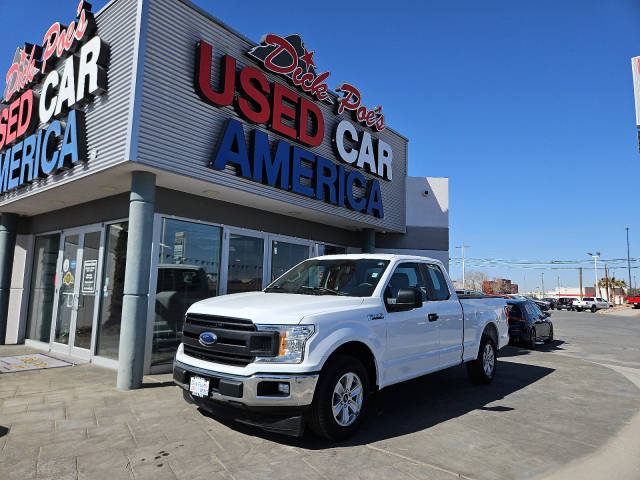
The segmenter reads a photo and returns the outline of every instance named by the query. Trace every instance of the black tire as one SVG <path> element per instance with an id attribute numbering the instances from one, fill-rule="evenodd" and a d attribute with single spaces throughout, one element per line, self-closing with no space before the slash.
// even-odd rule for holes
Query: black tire
<path id="1" fill-rule="evenodd" d="M 481 340 L 477 358 L 474 360 L 466 363 L 467 371 L 469 378 L 473 383 L 480 384 L 488 384 L 494 379 L 497 366 L 497 352 L 494 340 L 489 335 L 483 335 Z M 484 358 L 484 353 L 487 346 L 491 347 L 493 358 L 493 364 L 489 372 L 485 371 Z"/>
<path id="2" fill-rule="evenodd" d="M 358 429 L 368 405 L 370 389 L 370 380 L 363 364 L 356 358 L 344 355 L 336 355 L 327 362 L 323 368 L 315 391 L 314 398 L 309 416 L 309 425 L 313 432 L 319 436 L 332 441 L 343 440 L 353 435 Z M 334 390 L 341 378 L 350 373 L 355 374 L 360 381 L 362 390 L 362 398 L 361 407 L 354 421 L 347 426 L 340 425 L 335 418 L 333 412 L 333 406 Z"/>
<path id="3" fill-rule="evenodd" d="M 596 313 L 597 309 L 596 305 L 594 305 L 596 304 L 592 305 L 590 309 L 592 313 Z"/>
<path id="4" fill-rule="evenodd" d="M 535 328 L 532 327 L 530 331 L 529 340 L 528 338 L 527 346 L 532 350 L 536 349 L 536 333 Z"/>
<path id="5" fill-rule="evenodd" d="M 579 312 L 582 312 L 582 308 L 577 308 L 575 309 Z"/>
<path id="6" fill-rule="evenodd" d="M 545 341 L 546 344 L 552 343 L 554 339 L 553 326 L 554 325 L 550 325 L 550 330 L 548 338 Z"/>

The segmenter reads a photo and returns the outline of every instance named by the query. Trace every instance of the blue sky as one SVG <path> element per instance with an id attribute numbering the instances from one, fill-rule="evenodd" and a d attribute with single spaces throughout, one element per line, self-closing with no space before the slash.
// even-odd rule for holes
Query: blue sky
<path id="1" fill-rule="evenodd" d="M 243 2 L 241 9 L 236 2 L 196 1 L 198 5 L 256 42 L 265 33 L 300 33 L 308 47 L 316 51 L 314 58 L 320 70 L 331 70 L 331 84 L 348 80 L 362 90 L 366 105 L 382 104 L 388 125 L 409 138 L 409 174 L 417 176 L 445 176 L 450 178 L 450 240 L 452 257 L 460 256 L 454 245 L 471 245 L 467 257 L 531 260 L 583 260 L 590 266 L 586 251 L 599 250 L 604 258 L 626 258 L 625 226 L 630 226 L 631 256 L 640 257 L 640 158 L 636 134 L 630 57 L 640 55 L 640 3 L 634 0 L 528 1 L 433 0 L 428 2 Z M 11 7 L 16 3 L 0 2 L 3 28 L 0 32 L 0 51 L 8 69 L 15 47 L 26 40 L 39 43 L 46 28 L 54 21 L 71 21 L 77 5 L 76 0 L 32 1 L 28 12 Z M 484 269 L 489 275 L 508 277 L 530 289 L 540 285 L 540 271 L 504 265 Z M 563 285 L 578 285 L 577 269 L 545 271 L 545 287 L 555 286 L 559 274 Z M 459 278 L 460 267 L 453 262 L 450 274 Z M 617 277 L 627 278 L 626 268 L 614 270 Z M 593 275 L 593 270 L 585 270 L 585 285 Z M 107 2 L 96 1 L 94 12 Z"/>

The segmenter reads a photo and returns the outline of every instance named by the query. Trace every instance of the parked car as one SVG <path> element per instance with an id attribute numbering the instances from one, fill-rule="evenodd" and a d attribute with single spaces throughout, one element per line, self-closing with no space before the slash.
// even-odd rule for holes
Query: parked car
<path id="1" fill-rule="evenodd" d="M 542 311 L 546 311 L 550 309 L 550 305 L 549 302 L 535 298 L 526 296 L 522 297 L 532 302 L 539 307 Z"/>
<path id="2" fill-rule="evenodd" d="M 551 311 L 557 308 L 557 299 L 552 297 L 546 297 L 548 298 L 543 298 L 542 300 L 548 303 L 549 303 Z"/>
<path id="3" fill-rule="evenodd" d="M 503 298 L 489 297 L 459 299 L 443 265 L 437 260 L 417 256 L 382 254 L 324 256 L 305 260 L 281 276 L 263 290 L 215 297 L 195 303 L 187 310 L 182 340 L 175 357 L 173 376 L 175 383 L 182 388 L 185 399 L 213 413 L 231 412 L 232 418 L 275 432 L 301 435 L 306 423 L 319 435 L 331 440 L 345 439 L 358 429 L 372 392 L 403 381 L 464 363 L 473 382 L 490 383 L 496 373 L 497 351 L 508 343 L 507 305 Z"/>
<path id="4" fill-rule="evenodd" d="M 585 297 L 581 300 L 573 301 L 574 308 L 579 312 L 586 310 L 590 310 L 595 313 L 597 310 L 610 308 L 609 306 L 609 302 L 599 297 Z"/>
<path id="5" fill-rule="evenodd" d="M 632 305 L 633 308 L 640 308 L 640 296 L 628 296 L 627 299 L 628 303 Z"/>
<path id="6" fill-rule="evenodd" d="M 509 334 L 511 343 L 523 343 L 532 349 L 536 349 L 536 341 L 542 341 L 548 343 L 552 342 L 554 338 L 553 325 L 550 319 L 550 314 L 541 311 L 536 304 L 528 300 L 513 300 L 507 300 L 509 311 L 508 315 L 509 321 Z"/>
<path id="7" fill-rule="evenodd" d="M 566 309 L 567 311 L 571 310 L 571 311 L 575 310 L 574 306 L 574 302 L 576 299 L 569 297 L 560 297 L 559 299 L 558 297 L 558 302 L 556 308 L 559 310 Z"/>

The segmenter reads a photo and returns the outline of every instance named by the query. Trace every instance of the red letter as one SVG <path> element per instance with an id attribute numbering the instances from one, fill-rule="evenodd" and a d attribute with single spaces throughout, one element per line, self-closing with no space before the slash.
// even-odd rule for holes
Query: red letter
<path id="1" fill-rule="evenodd" d="M 4 146 L 6 138 L 6 125 L 8 117 L 8 109 L 3 109 L 1 113 L 0 114 L 0 151 Z"/>
<path id="2" fill-rule="evenodd" d="M 9 108 L 7 125 L 6 144 L 12 143 L 17 137 L 16 131 L 11 131 L 13 126 L 17 125 L 18 119 L 18 111 L 20 104 L 20 97 L 10 104 Z"/>
<path id="3" fill-rule="evenodd" d="M 268 121 L 270 114 L 270 108 L 268 100 L 266 96 L 269 92 L 269 83 L 265 76 L 257 69 L 253 67 L 245 67 L 240 71 L 239 84 L 239 88 L 246 98 L 239 96 L 237 101 L 239 113 L 251 122 L 258 124 L 262 124 Z M 259 108 L 255 111 L 250 104 L 256 105 Z M 255 87 L 256 82 L 260 88 Z M 253 79 L 255 83 L 251 83 Z"/>
<path id="4" fill-rule="evenodd" d="M 266 68 L 276 73 L 283 74 L 288 74 L 294 71 L 297 66 L 298 60 L 297 54 L 294 48 L 286 39 L 274 34 L 268 34 L 264 41 L 266 44 L 275 45 L 277 48 L 266 57 L 264 61 L 264 64 Z M 281 67 L 273 63 L 273 59 L 283 52 L 286 52 L 290 57 L 292 63 L 286 67 Z"/>
<path id="5" fill-rule="evenodd" d="M 215 92 L 211 87 L 210 81 L 211 75 L 212 46 L 202 40 L 197 47 L 196 60 L 196 90 L 203 99 L 217 106 L 224 106 L 229 105 L 233 102 L 235 83 L 235 59 L 227 55 L 224 56 L 222 65 L 221 74 L 224 80 L 224 87 L 221 93 Z"/>
<path id="6" fill-rule="evenodd" d="M 299 138 L 301 142 L 313 147 L 318 146 L 322 143 L 324 135 L 324 122 L 322 114 L 319 108 L 312 102 L 301 96 L 300 100 L 298 120 L 298 128 Z M 316 126 L 315 135 L 309 135 L 308 130 L 309 121 L 308 119 L 309 113 L 316 118 L 311 120 Z"/>
<path id="7" fill-rule="evenodd" d="M 56 45 L 58 36 L 60 31 L 60 23 L 56 21 L 49 29 L 46 33 L 43 40 L 43 45 L 44 49 L 42 65 L 41 71 L 44 73 L 46 70 L 47 60 L 52 56 L 56 49 Z"/>
<path id="8" fill-rule="evenodd" d="M 283 104 L 283 97 L 289 100 L 293 103 L 297 104 L 299 99 L 298 95 L 275 81 L 273 88 L 272 126 L 273 130 L 293 139 L 297 139 L 296 133 L 296 129 L 283 124 L 282 119 L 283 116 L 288 118 L 294 121 L 296 113 L 294 109 Z"/>
<path id="9" fill-rule="evenodd" d="M 344 111 L 345 108 L 349 110 L 355 110 L 360 104 L 361 99 L 360 94 L 357 88 L 347 83 L 343 83 L 335 89 L 340 92 L 344 92 L 345 94 L 340 100 L 337 113 L 340 114 Z M 352 97 L 355 97 L 352 101 Z"/>
<path id="10" fill-rule="evenodd" d="M 32 112 L 34 104 L 33 90 L 27 90 L 21 95 L 20 100 L 20 117 L 18 121 L 17 132 L 17 137 L 21 137 L 23 135 L 29 130 L 32 125 Z"/>

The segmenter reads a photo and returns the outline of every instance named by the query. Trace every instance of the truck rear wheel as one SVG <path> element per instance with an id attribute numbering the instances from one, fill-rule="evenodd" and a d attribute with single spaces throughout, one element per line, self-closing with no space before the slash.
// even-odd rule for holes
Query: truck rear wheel
<path id="1" fill-rule="evenodd" d="M 591 312 L 594 313 L 597 311 L 597 308 L 595 304 L 591 306 Z"/>
<path id="2" fill-rule="evenodd" d="M 484 335 L 481 341 L 477 359 L 466 363 L 468 376 L 473 383 L 482 384 L 489 384 L 494 378 L 497 365 L 497 359 L 495 343 L 491 337 L 487 335 Z"/>
<path id="3" fill-rule="evenodd" d="M 349 356 L 337 355 L 324 367 L 317 384 L 309 420 L 309 426 L 316 434 L 329 440 L 343 440 L 353 435 L 358 429 L 369 400 L 369 379 L 366 369 L 358 359 Z"/>

